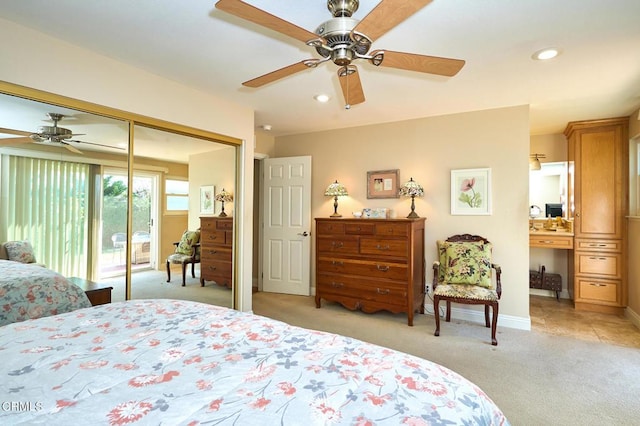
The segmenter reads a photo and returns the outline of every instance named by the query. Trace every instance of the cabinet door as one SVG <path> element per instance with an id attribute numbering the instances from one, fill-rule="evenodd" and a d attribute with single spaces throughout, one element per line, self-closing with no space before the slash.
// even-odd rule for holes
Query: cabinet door
<path id="1" fill-rule="evenodd" d="M 576 237 L 607 238 L 622 238 L 624 209 L 626 205 L 624 198 L 625 183 L 624 176 L 625 166 L 624 162 L 622 136 L 623 130 L 621 126 L 608 126 L 576 132 L 574 142 L 575 168 L 575 216 L 574 229 Z"/>

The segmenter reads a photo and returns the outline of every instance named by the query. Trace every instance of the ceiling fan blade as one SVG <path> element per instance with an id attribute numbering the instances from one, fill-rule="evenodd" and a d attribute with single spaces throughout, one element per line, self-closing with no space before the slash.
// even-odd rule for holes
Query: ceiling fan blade
<path id="1" fill-rule="evenodd" d="M 32 142 L 31 138 L 25 137 L 16 137 L 14 138 L 0 138 L 0 146 L 12 146 Z"/>
<path id="2" fill-rule="evenodd" d="M 261 76 L 242 83 L 244 86 L 256 88 L 280 79 L 304 70 L 315 67 L 318 64 L 319 60 L 304 60 Z"/>
<path id="3" fill-rule="evenodd" d="M 351 65 L 342 67 L 337 71 L 344 98 L 347 109 L 352 105 L 363 103 L 365 99 L 357 67 Z"/>
<path id="4" fill-rule="evenodd" d="M 67 140 L 67 141 L 63 143 L 69 142 L 80 143 L 89 145 L 100 146 L 112 149 L 125 150 L 126 150 L 126 148 L 97 143 L 93 142 L 89 142 L 77 140 Z"/>
<path id="5" fill-rule="evenodd" d="M 253 6 L 239 0 L 220 0 L 215 5 L 215 7 L 233 15 L 299 40 L 305 43 L 310 40 L 321 38 L 316 34 Z"/>
<path id="6" fill-rule="evenodd" d="M 462 60 L 430 56 L 399 52 L 384 50 L 378 50 L 371 53 L 372 59 L 370 60 L 374 65 L 401 69 L 450 77 L 456 75 L 464 65 L 466 61 Z"/>
<path id="7" fill-rule="evenodd" d="M 0 128 L 0 134 L 8 134 L 20 136 L 28 136 L 32 133 L 30 132 L 20 131 L 18 130 L 6 128 Z"/>
<path id="8" fill-rule="evenodd" d="M 83 152 L 67 143 L 68 142 L 61 141 L 60 143 L 68 150 L 77 154 L 83 154 Z"/>
<path id="9" fill-rule="evenodd" d="M 357 24 L 353 31 L 366 35 L 372 41 L 377 39 L 431 2 L 433 0 L 382 0 L 374 9 Z"/>

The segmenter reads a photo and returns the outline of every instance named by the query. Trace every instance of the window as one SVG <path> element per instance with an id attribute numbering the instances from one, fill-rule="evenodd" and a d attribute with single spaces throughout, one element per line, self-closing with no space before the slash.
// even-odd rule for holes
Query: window
<path id="1" fill-rule="evenodd" d="M 189 182 L 184 180 L 166 179 L 165 182 L 166 207 L 166 211 L 175 213 L 188 211 L 189 207 Z"/>

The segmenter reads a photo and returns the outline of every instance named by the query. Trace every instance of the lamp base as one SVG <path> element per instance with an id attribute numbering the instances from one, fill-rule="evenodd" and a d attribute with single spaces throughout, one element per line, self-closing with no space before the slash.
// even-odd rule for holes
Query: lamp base
<path id="1" fill-rule="evenodd" d="M 227 217 L 227 214 L 223 211 L 217 216 L 220 217 Z"/>
<path id="2" fill-rule="evenodd" d="M 337 213 L 333 213 L 333 214 L 329 216 L 332 217 L 336 217 L 334 218 L 342 217 L 342 215 L 336 212 Z"/>
<path id="3" fill-rule="evenodd" d="M 416 211 L 412 211 L 407 217 L 407 218 L 411 218 L 411 219 L 415 218 L 419 218 L 419 215 L 414 212 Z"/>

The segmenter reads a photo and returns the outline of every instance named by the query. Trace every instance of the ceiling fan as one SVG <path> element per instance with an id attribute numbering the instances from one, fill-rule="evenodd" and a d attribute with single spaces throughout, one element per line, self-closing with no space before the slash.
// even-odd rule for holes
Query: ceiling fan
<path id="1" fill-rule="evenodd" d="M 5 128 L 0 128 L 0 133 L 11 134 L 16 135 L 21 137 L 0 139 L 0 146 L 10 146 L 23 143 L 28 143 L 37 142 L 41 143 L 48 142 L 56 144 L 60 144 L 70 151 L 79 154 L 84 153 L 69 143 L 71 142 L 104 147 L 115 149 L 125 149 L 123 148 L 102 144 L 71 139 L 72 137 L 84 135 L 82 134 L 74 134 L 71 130 L 58 126 L 58 122 L 67 116 L 57 113 L 47 113 L 48 118 L 53 122 L 53 126 L 41 126 L 38 133 L 33 133 L 17 130 Z"/>
<path id="2" fill-rule="evenodd" d="M 359 59 L 367 60 L 373 65 L 446 76 L 455 76 L 466 63 L 462 60 L 383 50 L 369 52 L 372 42 L 433 1 L 431 0 L 383 0 L 364 18 L 360 21 L 351 17 L 359 8 L 359 0 L 327 0 L 327 8 L 334 17 L 319 25 L 315 32 L 311 32 L 240 0 L 219 0 L 214 7 L 233 15 L 268 28 L 299 40 L 314 48 L 322 58 L 304 60 L 242 83 L 245 87 L 259 87 L 304 70 L 317 67 L 321 63 L 330 61 L 339 66 L 337 73 L 345 101 L 345 108 L 364 102 L 365 98 L 357 68 L 352 62 Z"/>

